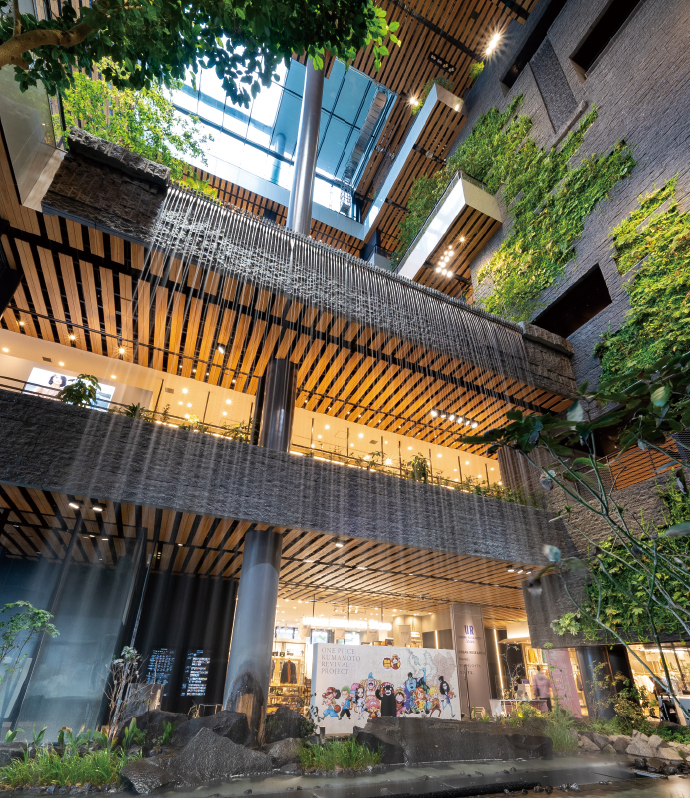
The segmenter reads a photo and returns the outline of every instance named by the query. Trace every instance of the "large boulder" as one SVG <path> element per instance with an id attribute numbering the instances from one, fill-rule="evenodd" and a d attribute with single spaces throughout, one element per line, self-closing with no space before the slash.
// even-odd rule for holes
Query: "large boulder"
<path id="1" fill-rule="evenodd" d="M 0 743 L 0 767 L 4 767 L 10 765 L 12 760 L 22 758 L 27 748 L 27 744 L 24 742 L 13 742 L 9 743 Z"/>
<path id="2" fill-rule="evenodd" d="M 679 751 L 671 747 L 663 745 L 656 748 L 656 755 L 658 758 L 675 764 L 683 762 L 684 760 Z"/>
<path id="3" fill-rule="evenodd" d="M 657 747 L 651 745 L 647 736 L 637 731 L 634 731 L 631 743 L 628 746 L 625 751 L 628 755 L 638 757 L 647 758 L 657 756 Z"/>
<path id="4" fill-rule="evenodd" d="M 176 727 L 188 721 L 188 718 L 186 714 L 167 712 L 160 710 L 151 710 L 135 716 L 137 728 L 146 732 L 145 745 L 152 746 L 163 736 L 165 723 L 175 724 Z M 117 732 L 117 736 L 121 741 L 125 727 L 129 726 L 131 720 L 129 719 L 120 724 Z"/>
<path id="5" fill-rule="evenodd" d="M 301 738 L 286 738 L 266 746 L 265 751 L 270 758 L 274 768 L 281 768 L 288 764 L 300 762 L 299 753 L 304 746 L 304 740 Z"/>
<path id="6" fill-rule="evenodd" d="M 264 723 L 264 742 L 268 744 L 289 738 L 299 738 L 305 736 L 306 720 L 302 715 L 286 706 L 281 705 L 275 712 L 267 717 Z"/>
<path id="7" fill-rule="evenodd" d="M 235 743 L 243 745 L 248 742 L 250 734 L 246 714 L 223 710 L 213 715 L 186 720 L 177 727 L 171 741 L 172 746 L 182 748 L 194 739 L 202 729 L 208 729 L 218 736 L 225 737 Z"/>
<path id="8" fill-rule="evenodd" d="M 202 728 L 190 743 L 178 754 L 169 760 L 169 767 L 176 772 L 181 784 L 192 785 L 218 779 L 223 779 L 238 775 L 253 775 L 272 772 L 273 765 L 269 756 L 249 749 L 232 741 L 228 737 L 216 735 L 210 728 Z"/>
<path id="9" fill-rule="evenodd" d="M 593 731 L 591 739 L 594 743 L 601 749 L 611 742 L 608 736 Z"/>
<path id="10" fill-rule="evenodd" d="M 598 745 L 589 737 L 584 735 L 578 734 L 578 749 L 580 753 L 597 753 L 600 749 Z"/>
<path id="11" fill-rule="evenodd" d="M 398 718 L 371 718 L 363 728 L 355 727 L 354 734 L 358 742 L 374 750 L 381 749 L 384 764 L 414 764 L 428 762 L 511 759 L 534 759 L 552 756 L 553 746 L 552 739 L 543 733 L 508 727 L 498 724 L 444 719 L 404 717 Z"/>
<path id="12" fill-rule="evenodd" d="M 617 753 L 622 754 L 626 753 L 626 750 L 632 741 L 632 738 L 629 736 L 620 734 L 618 735 L 611 735 L 609 739 L 611 744 Z"/>
<path id="13" fill-rule="evenodd" d="M 161 758 L 137 759 L 121 769 L 121 775 L 126 787 L 130 789 L 137 794 L 150 794 L 168 788 L 174 787 L 179 784 L 179 780 L 175 772 L 165 767 L 169 761 Z"/>

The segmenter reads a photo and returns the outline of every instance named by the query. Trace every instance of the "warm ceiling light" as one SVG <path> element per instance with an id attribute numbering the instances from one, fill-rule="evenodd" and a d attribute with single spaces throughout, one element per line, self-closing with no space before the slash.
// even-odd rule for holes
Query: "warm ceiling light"
<path id="1" fill-rule="evenodd" d="M 350 443 L 350 447 L 354 447 L 354 443 Z"/>
<path id="2" fill-rule="evenodd" d="M 436 269 L 436 272 L 439 273 L 442 271 L 442 267 L 440 266 L 439 265 Z"/>
<path id="3" fill-rule="evenodd" d="M 327 430 L 331 428 L 330 427 L 327 423 L 325 426 L 326 431 Z"/>
<path id="4" fill-rule="evenodd" d="M 103 512 L 104 509 L 106 509 L 102 506 L 95 504 L 94 505 L 93 503 L 92 508 L 95 512 Z"/>
<path id="5" fill-rule="evenodd" d="M 10 351 L 9 350 L 7 347 L 3 347 L 2 350 L 2 351 L 6 353 Z"/>
<path id="6" fill-rule="evenodd" d="M 414 96 L 410 98 L 409 102 L 411 106 L 415 107 L 419 105 L 419 100 L 415 97 Z"/>
<path id="7" fill-rule="evenodd" d="M 344 547 L 344 543 L 340 542 L 336 542 L 335 545 L 337 548 L 341 548 Z"/>
<path id="8" fill-rule="evenodd" d="M 192 403 L 187 403 L 187 407 L 191 408 L 192 407 Z"/>
<path id="9" fill-rule="evenodd" d="M 454 255 L 454 250 L 449 250 L 449 254 L 450 256 Z"/>
<path id="10" fill-rule="evenodd" d="M 223 411 L 222 414 L 223 416 L 227 416 L 227 412 L 225 411 Z"/>
<path id="11" fill-rule="evenodd" d="M 507 572 L 509 573 L 513 573 L 515 572 L 515 568 L 512 566 L 508 566 L 507 568 Z"/>
<path id="12" fill-rule="evenodd" d="M 410 451 L 414 448 L 411 446 L 406 447 L 408 448 L 408 451 Z"/>
<path id="13" fill-rule="evenodd" d="M 450 421 L 454 421 L 455 420 L 455 416 L 452 414 L 448 417 Z"/>
<path id="14" fill-rule="evenodd" d="M 182 391 L 183 394 L 187 394 L 188 393 L 188 389 L 187 388 L 183 388 Z"/>
<path id="15" fill-rule="evenodd" d="M 431 412 L 431 416 L 434 418 L 438 416 L 438 415 L 437 411 L 433 410 Z"/>
<path id="16" fill-rule="evenodd" d="M 125 353 L 125 348 L 123 347 L 119 347 L 118 351 L 121 355 Z"/>
<path id="17" fill-rule="evenodd" d="M 461 236 L 459 240 L 461 244 L 465 242 L 465 237 L 463 236 Z"/>
<path id="18" fill-rule="evenodd" d="M 323 436 L 319 434 L 318 436 L 317 434 L 317 439 L 321 439 L 322 437 Z"/>
<path id="19" fill-rule="evenodd" d="M 469 461 L 465 461 L 465 464 L 468 465 L 471 463 Z"/>
<path id="20" fill-rule="evenodd" d="M 76 509 L 80 509 L 82 506 L 82 504 L 78 502 L 74 501 L 76 502 L 69 502 L 68 505 L 73 508 Z"/>
<path id="21" fill-rule="evenodd" d="M 363 433 L 359 433 L 358 437 L 361 438 L 363 438 L 363 436 L 364 438 Z"/>
<path id="22" fill-rule="evenodd" d="M 111 379 L 116 379 L 116 375 L 111 375 Z"/>
<path id="23" fill-rule="evenodd" d="M 59 362 L 59 365 L 62 367 L 64 367 L 65 363 L 64 365 L 64 362 Z"/>
<path id="24" fill-rule="evenodd" d="M 25 322 L 24 321 L 20 321 L 18 325 L 23 327 L 25 324 Z"/>
<path id="25" fill-rule="evenodd" d="M 72 341 L 76 339 L 76 336 L 73 334 L 69 334 L 69 340 L 73 340 Z"/>
<path id="26" fill-rule="evenodd" d="M 385 464 L 388 465 L 392 465 L 392 461 L 393 462 L 391 458 L 387 458 L 385 461 Z"/>
<path id="27" fill-rule="evenodd" d="M 472 429 L 477 428 L 478 424 L 477 422 L 473 422 L 471 425 Z"/>
<path id="28" fill-rule="evenodd" d="M 226 404 L 230 405 L 231 403 L 232 405 L 232 400 L 230 399 L 226 399 Z"/>
<path id="29" fill-rule="evenodd" d="M 222 354 L 226 353 L 225 352 L 225 350 L 222 346 L 218 346 L 217 348 L 219 353 Z"/>
<path id="30" fill-rule="evenodd" d="M 492 37 L 488 43 L 486 51 L 486 55 L 490 55 L 495 49 L 500 41 L 501 35 L 498 31 Z"/>

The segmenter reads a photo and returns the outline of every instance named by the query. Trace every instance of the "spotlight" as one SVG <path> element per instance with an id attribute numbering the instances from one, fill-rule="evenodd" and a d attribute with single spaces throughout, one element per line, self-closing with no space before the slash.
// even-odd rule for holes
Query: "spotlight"
<path id="1" fill-rule="evenodd" d="M 69 340 L 74 341 L 76 338 L 77 337 L 73 334 L 69 334 Z"/>
<path id="2" fill-rule="evenodd" d="M 433 410 L 431 412 L 431 416 L 434 418 L 436 418 L 438 415 L 437 411 Z"/>
<path id="3" fill-rule="evenodd" d="M 218 346 L 218 352 L 221 354 L 225 354 L 225 350 L 222 346 Z"/>
<path id="4" fill-rule="evenodd" d="M 337 548 L 341 548 L 344 547 L 344 543 L 340 542 L 336 542 L 335 545 Z"/>
<path id="5" fill-rule="evenodd" d="M 72 501 L 67 504 L 74 509 L 81 509 L 83 505 L 80 502 Z"/>
<path id="6" fill-rule="evenodd" d="M 511 565 L 510 564 L 507 568 L 507 572 L 510 573 L 514 573 L 515 571 L 515 567 Z"/>
<path id="7" fill-rule="evenodd" d="M 102 506 L 97 504 L 93 504 L 92 507 L 92 509 L 96 512 L 103 512 L 105 508 Z"/>
<path id="8" fill-rule="evenodd" d="M 119 347 L 118 351 L 120 355 L 122 355 L 126 352 L 125 351 L 124 347 Z"/>

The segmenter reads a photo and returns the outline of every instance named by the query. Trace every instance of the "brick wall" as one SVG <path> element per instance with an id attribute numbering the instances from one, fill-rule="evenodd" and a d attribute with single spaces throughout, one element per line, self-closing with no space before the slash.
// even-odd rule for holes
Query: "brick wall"
<path id="1" fill-rule="evenodd" d="M 687 210 L 690 185 L 690 51 L 687 46 L 687 33 L 690 28 L 690 4 L 685 0 L 643 0 L 583 83 L 569 58 L 607 4 L 607 0 L 570 0 L 548 31 L 548 39 L 576 102 L 598 107 L 599 116 L 587 133 L 577 159 L 595 153 L 609 152 L 621 138 L 632 146 L 637 165 L 630 176 L 618 184 L 610 197 L 588 218 L 583 235 L 576 245 L 577 260 L 570 263 L 562 280 L 545 292 L 540 301 L 550 304 L 597 262 L 600 266 L 613 301 L 611 305 L 570 336 L 575 349 L 573 364 L 576 380 L 595 383 L 599 375 L 599 360 L 592 355 L 593 347 L 610 324 L 613 331 L 621 325 L 630 304 L 622 286 L 627 278 L 619 275 L 612 257 L 611 229 L 637 207 L 637 197 L 679 174 L 677 195 L 683 212 Z M 550 146 L 557 138 L 531 66 L 525 68 L 506 97 L 498 83 L 548 4 L 542 0 L 524 27 L 512 22 L 507 30 L 500 55 L 490 61 L 466 99 L 468 120 L 457 143 L 468 135 L 479 114 L 496 105 L 503 110 L 513 96 L 523 93 L 526 99 L 521 111 L 535 120 L 531 135 L 543 146 Z M 473 275 L 492 254 L 511 230 L 507 222 L 473 264 Z M 538 76 L 542 67 L 538 53 L 533 64 Z"/>

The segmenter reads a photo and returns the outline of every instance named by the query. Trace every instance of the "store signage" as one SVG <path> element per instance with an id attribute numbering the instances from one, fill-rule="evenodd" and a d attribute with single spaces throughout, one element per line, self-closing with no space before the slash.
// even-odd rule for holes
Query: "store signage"
<path id="1" fill-rule="evenodd" d="M 491 697 L 483 620 L 481 606 L 472 604 L 451 604 L 450 609 L 454 648 L 458 667 L 458 679 L 461 697 L 462 712 L 470 717 L 472 708 L 483 707 L 486 713 L 491 713 Z"/>
<path id="2" fill-rule="evenodd" d="M 453 651 L 432 649 L 374 646 L 351 646 L 319 643 L 314 646 L 312 677 L 312 712 L 318 712 L 318 726 L 325 726 L 326 734 L 344 734 L 352 732 L 355 726 L 364 726 L 371 717 L 425 717 L 458 718 L 460 710 L 455 655 Z"/>
<path id="3" fill-rule="evenodd" d="M 335 628 L 351 630 L 380 630 L 389 631 L 393 628 L 391 623 L 361 620 L 350 620 L 343 618 L 310 617 L 306 616 L 302 618 L 302 625 L 307 627 L 330 628 Z"/>

